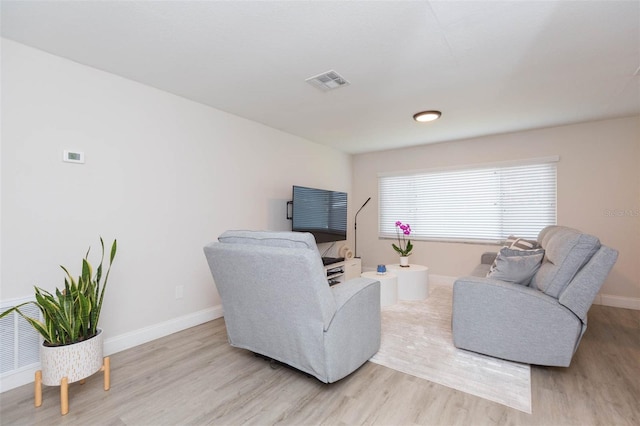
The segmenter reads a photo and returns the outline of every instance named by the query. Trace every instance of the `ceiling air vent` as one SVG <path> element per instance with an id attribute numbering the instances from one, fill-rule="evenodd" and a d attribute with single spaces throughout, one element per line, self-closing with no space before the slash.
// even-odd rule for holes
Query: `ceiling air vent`
<path id="1" fill-rule="evenodd" d="M 335 71 L 332 70 L 306 79 L 306 81 L 315 87 L 323 91 L 327 91 L 349 85 L 350 83 Z"/>

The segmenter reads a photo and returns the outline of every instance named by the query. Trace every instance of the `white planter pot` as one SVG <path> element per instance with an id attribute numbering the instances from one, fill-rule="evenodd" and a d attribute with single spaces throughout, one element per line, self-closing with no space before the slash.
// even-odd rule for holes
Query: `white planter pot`
<path id="1" fill-rule="evenodd" d="M 401 256 L 400 259 L 400 266 L 407 267 L 409 266 L 409 257 L 407 256 Z"/>
<path id="2" fill-rule="evenodd" d="M 94 374 L 102 368 L 103 364 L 103 337 L 102 330 L 98 329 L 98 334 L 90 339 L 77 343 L 69 345 L 52 347 L 41 345 L 40 354 L 42 373 L 42 383 L 49 386 L 60 386 L 62 378 L 66 377 L 69 383 L 79 381 Z"/>

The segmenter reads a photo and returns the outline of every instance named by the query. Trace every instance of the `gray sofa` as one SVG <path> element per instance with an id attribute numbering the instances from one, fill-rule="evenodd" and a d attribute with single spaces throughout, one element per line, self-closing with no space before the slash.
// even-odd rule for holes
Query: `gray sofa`
<path id="1" fill-rule="evenodd" d="M 246 349 L 286 364 L 311 375 L 326 383 L 334 382 L 352 373 L 379 350 L 381 337 L 380 281 L 363 278 L 354 279 L 329 287 L 314 237 L 310 234 L 294 232 L 228 231 L 203 248 L 222 302 L 229 343 L 233 346 Z"/>
<path id="2" fill-rule="evenodd" d="M 538 242 L 544 251 L 544 256 L 530 278 L 518 276 L 519 283 L 493 278 L 509 271 L 508 263 L 496 264 L 493 259 L 495 255 L 483 255 L 482 263 L 476 268 L 471 276 L 458 278 L 454 284 L 452 319 L 453 339 L 456 347 L 504 359 L 531 364 L 569 367 L 572 358 L 587 327 L 587 313 L 594 299 L 617 259 L 618 251 L 602 245 L 597 238 L 574 229 L 560 226 L 548 226 L 539 233 Z M 504 249 L 499 253 L 511 256 L 516 263 L 525 259 L 520 253 Z M 486 277 L 493 263 L 495 269 Z M 498 263 L 509 259 L 503 256 Z M 534 250 L 530 250 L 531 255 L 537 255 Z"/>

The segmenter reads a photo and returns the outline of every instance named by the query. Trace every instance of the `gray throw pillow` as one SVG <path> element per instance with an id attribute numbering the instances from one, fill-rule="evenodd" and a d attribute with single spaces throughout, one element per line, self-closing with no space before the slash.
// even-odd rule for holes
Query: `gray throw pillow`
<path id="1" fill-rule="evenodd" d="M 499 252 L 493 265 L 487 276 L 487 277 L 504 281 L 516 283 L 522 285 L 528 285 L 533 277 L 540 267 L 544 256 L 544 249 L 528 250 L 520 250 L 503 247 Z"/>

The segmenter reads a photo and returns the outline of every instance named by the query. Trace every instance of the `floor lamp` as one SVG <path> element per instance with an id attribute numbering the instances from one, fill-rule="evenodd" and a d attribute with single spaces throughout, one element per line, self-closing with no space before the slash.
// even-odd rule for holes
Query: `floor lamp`
<path id="1" fill-rule="evenodd" d="M 354 221 L 354 232 L 355 230 L 354 237 L 354 248 L 355 258 L 358 258 L 357 253 L 357 218 L 358 214 L 365 206 L 371 199 L 371 197 L 369 197 L 360 208 L 356 213 Z"/>

